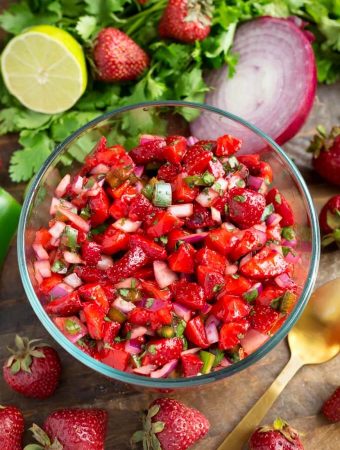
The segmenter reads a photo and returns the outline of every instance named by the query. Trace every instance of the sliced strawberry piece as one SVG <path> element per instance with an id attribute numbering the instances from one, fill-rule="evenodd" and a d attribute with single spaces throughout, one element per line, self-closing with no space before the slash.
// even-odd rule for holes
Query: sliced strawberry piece
<path id="1" fill-rule="evenodd" d="M 166 143 L 164 139 L 154 139 L 136 147 L 129 152 L 130 156 L 136 164 L 146 164 L 149 162 L 158 161 L 162 161 L 165 159 L 164 154 L 164 150 L 166 146 Z"/>
<path id="2" fill-rule="evenodd" d="M 154 279 L 154 270 L 152 265 L 144 267 L 136 270 L 134 274 L 135 278 L 137 278 L 143 280 L 149 280 Z"/>
<path id="3" fill-rule="evenodd" d="M 198 195 L 200 190 L 196 187 L 191 187 L 184 181 L 183 176 L 182 174 L 179 174 L 174 180 L 172 184 L 173 203 L 184 203 L 193 201 Z"/>
<path id="4" fill-rule="evenodd" d="M 209 163 L 213 157 L 213 153 L 205 148 L 205 144 L 200 141 L 188 149 L 186 154 L 183 160 L 185 168 L 189 175 L 199 174 L 204 172 L 208 167 Z M 213 145 L 216 145 L 215 141 Z"/>
<path id="5" fill-rule="evenodd" d="M 248 253 L 253 252 L 260 249 L 264 244 L 264 242 L 259 240 L 258 234 L 251 230 L 246 230 L 240 240 L 231 251 L 230 256 L 233 261 L 237 260 L 244 256 Z"/>
<path id="6" fill-rule="evenodd" d="M 271 240 L 280 242 L 281 240 L 281 233 L 282 229 L 280 225 L 278 224 L 279 225 L 272 226 L 268 226 L 266 230 L 266 234 L 267 240 Z"/>
<path id="7" fill-rule="evenodd" d="M 95 236 L 96 241 L 100 244 L 102 252 L 107 255 L 111 255 L 120 251 L 127 249 L 129 244 L 129 235 L 120 230 L 116 230 L 111 223 L 106 229 L 103 233 Z"/>
<path id="8" fill-rule="evenodd" d="M 277 188 L 273 188 L 267 193 L 266 198 L 267 204 L 273 204 L 276 212 L 282 216 L 282 219 L 280 223 L 281 226 L 290 226 L 294 224 L 294 215 L 292 210 L 289 204 L 283 195 Z"/>
<path id="9" fill-rule="evenodd" d="M 172 229 L 177 228 L 181 226 L 183 222 L 173 215 L 166 211 L 160 211 L 155 214 L 152 220 L 151 224 L 146 231 L 148 236 L 153 237 L 159 237 L 169 233 Z"/>
<path id="10" fill-rule="evenodd" d="M 261 162 L 260 155 L 258 154 L 248 154 L 246 155 L 239 155 L 238 157 L 238 161 L 246 166 L 253 175 L 257 174 L 257 171 Z"/>
<path id="11" fill-rule="evenodd" d="M 117 322 L 113 321 L 114 322 L 106 322 L 105 320 L 104 327 L 103 338 L 103 342 L 108 344 L 110 345 L 114 343 L 114 339 L 118 336 L 119 331 L 121 327 L 121 324 Z"/>
<path id="12" fill-rule="evenodd" d="M 224 323 L 220 330 L 219 337 L 219 342 L 218 347 L 222 350 L 229 350 L 236 346 L 244 336 L 249 327 L 249 324 L 246 319 L 241 319 L 236 322 Z"/>
<path id="13" fill-rule="evenodd" d="M 86 266 L 79 266 L 75 267 L 74 271 L 81 279 L 87 283 L 97 283 L 106 280 L 107 278 L 106 272 L 99 269 L 95 267 Z"/>
<path id="14" fill-rule="evenodd" d="M 40 229 L 36 231 L 34 242 L 34 244 L 41 244 L 46 250 L 50 250 L 51 248 L 50 242 L 52 237 L 48 230 L 45 228 L 40 228 Z"/>
<path id="15" fill-rule="evenodd" d="M 196 376 L 201 370 L 203 366 L 203 361 L 195 354 L 186 354 L 181 356 L 181 359 L 182 369 L 184 377 Z"/>
<path id="16" fill-rule="evenodd" d="M 253 257 L 248 261 L 243 264 L 240 268 L 240 272 L 245 276 L 259 280 L 261 280 L 277 276 L 286 271 L 288 267 L 288 263 L 286 262 L 282 255 L 274 250 L 273 250 L 268 247 L 266 247 L 261 250 Z"/>
<path id="17" fill-rule="evenodd" d="M 173 252 L 177 249 L 179 242 L 184 237 L 189 235 L 189 233 L 181 229 L 175 229 L 170 231 L 167 237 L 168 239 L 167 245 L 167 249 L 171 252 Z"/>
<path id="18" fill-rule="evenodd" d="M 153 364 L 158 366 L 162 366 L 174 359 L 179 359 L 180 355 L 183 350 L 183 340 L 177 337 L 173 337 L 175 338 L 153 340 L 147 345 L 146 352 L 145 356 L 143 357 L 142 364 L 144 365 Z"/>
<path id="19" fill-rule="evenodd" d="M 241 275 L 236 274 L 234 275 L 227 275 L 224 280 L 224 285 L 223 294 L 240 295 L 241 295 L 246 292 L 250 289 L 252 285 L 251 281 L 247 278 L 246 278 Z"/>
<path id="20" fill-rule="evenodd" d="M 269 306 L 273 300 L 274 300 L 278 299 L 284 295 L 285 291 L 285 290 L 274 285 L 267 285 L 263 290 L 258 296 L 256 299 L 256 304 L 262 305 L 265 306 Z"/>
<path id="21" fill-rule="evenodd" d="M 269 163 L 265 162 L 266 161 L 261 161 L 258 168 L 257 175 L 264 179 L 267 184 L 271 184 L 273 180 L 273 171 Z"/>
<path id="22" fill-rule="evenodd" d="M 186 220 L 186 226 L 190 229 L 194 230 L 200 228 L 207 227 L 211 227 L 215 225 L 216 225 L 216 223 L 212 218 L 210 210 L 204 207 L 197 203 L 195 203 L 194 206 L 194 210 L 192 216 L 188 217 Z"/>
<path id="23" fill-rule="evenodd" d="M 111 205 L 109 209 L 109 213 L 113 218 L 117 220 L 128 216 L 129 207 L 125 202 L 120 199 L 115 199 L 113 203 Z"/>
<path id="24" fill-rule="evenodd" d="M 104 348 L 99 352 L 98 359 L 102 362 L 112 367 L 117 370 L 124 371 L 126 370 L 130 358 L 130 354 L 125 351 L 123 346 L 120 348 Z"/>
<path id="25" fill-rule="evenodd" d="M 242 140 L 238 139 L 237 138 L 227 134 L 227 135 L 222 136 L 217 139 L 217 147 L 214 153 L 218 156 L 229 156 L 235 153 L 240 149 L 242 144 Z"/>
<path id="26" fill-rule="evenodd" d="M 222 321 L 227 323 L 236 321 L 247 316 L 251 310 L 251 306 L 239 296 L 225 294 L 219 298 L 217 302 L 212 309 L 212 314 Z"/>
<path id="27" fill-rule="evenodd" d="M 186 151 L 187 145 L 187 141 L 185 137 L 181 136 L 170 136 L 166 138 L 166 146 L 163 151 L 163 154 L 166 160 L 167 160 L 171 163 L 176 164 L 180 163 Z"/>
<path id="28" fill-rule="evenodd" d="M 95 303 L 89 303 L 84 306 L 83 310 L 85 317 L 86 322 L 90 336 L 94 339 L 99 340 L 103 338 L 104 332 L 104 328 L 105 320 L 104 322 L 105 314 L 102 308 Z"/>
<path id="29" fill-rule="evenodd" d="M 87 241 L 84 241 L 81 247 L 81 255 L 86 264 L 89 265 L 95 266 L 99 261 L 101 257 L 101 247 L 97 243 L 89 241 L 85 240 Z"/>
<path id="30" fill-rule="evenodd" d="M 134 221 L 140 221 L 145 219 L 145 217 L 152 213 L 154 209 L 154 207 L 151 203 L 144 195 L 140 194 L 137 194 L 132 200 L 130 204 L 129 213 L 129 218 Z"/>
<path id="31" fill-rule="evenodd" d="M 63 281 L 63 276 L 58 274 L 52 274 L 50 277 L 44 278 L 42 282 L 39 286 L 39 290 L 42 294 L 47 295 L 48 295 L 53 288 L 57 285 Z"/>
<path id="32" fill-rule="evenodd" d="M 123 279 L 127 278 L 134 275 L 135 271 L 141 268 L 149 263 L 150 259 L 144 250 L 140 246 L 136 246 L 131 249 L 118 261 L 106 271 L 107 275 L 109 279 L 113 284 L 117 283 Z"/>
<path id="33" fill-rule="evenodd" d="M 224 273 L 227 263 L 226 258 L 217 252 L 206 247 L 204 247 L 196 252 L 195 256 L 195 260 L 197 264 L 207 266 L 213 270 L 222 274 Z"/>
<path id="34" fill-rule="evenodd" d="M 186 338 L 193 344 L 201 348 L 206 348 L 210 345 L 207 339 L 204 324 L 200 316 L 196 316 L 196 317 L 192 319 L 188 322 L 184 333 Z"/>
<path id="35" fill-rule="evenodd" d="M 79 296 L 77 292 L 73 292 L 69 294 L 62 297 L 57 298 L 49 302 L 45 307 L 46 312 L 49 314 L 53 314 L 63 316 L 70 316 L 79 312 L 82 308 L 82 304 L 80 300 Z"/>
<path id="36" fill-rule="evenodd" d="M 238 234 L 233 231 L 228 231 L 224 228 L 215 229 L 210 231 L 206 239 L 206 243 L 207 247 L 223 255 L 229 255 L 233 248 L 239 240 Z"/>
<path id="37" fill-rule="evenodd" d="M 171 299 L 172 295 L 171 291 L 167 288 L 165 289 L 161 289 L 159 288 L 157 283 L 153 281 L 143 281 L 145 280 L 141 281 L 142 290 L 146 297 L 149 297 L 167 301 Z"/>
<path id="38" fill-rule="evenodd" d="M 172 164 L 166 163 L 159 168 L 157 174 L 157 179 L 160 180 L 170 183 L 174 182 L 178 174 L 179 175 L 182 171 L 182 169 L 180 164 Z"/>
<path id="39" fill-rule="evenodd" d="M 199 265 L 196 271 L 198 282 L 203 289 L 204 289 L 204 293 L 207 301 L 212 300 L 223 287 L 224 283 L 224 278 L 222 274 L 218 272 L 214 271 L 208 266 Z"/>
<path id="40" fill-rule="evenodd" d="M 235 187 L 229 192 L 228 207 L 228 212 L 230 219 L 242 229 L 248 228 L 260 222 L 266 205 L 266 201 L 263 195 L 246 188 Z"/>
<path id="41" fill-rule="evenodd" d="M 269 333 L 279 318 L 280 317 L 278 312 L 269 306 L 265 306 L 257 304 L 254 308 L 251 316 L 250 321 L 251 327 L 258 331 L 262 333 Z"/>
<path id="42" fill-rule="evenodd" d="M 192 282 L 188 282 L 184 280 L 176 281 L 170 286 L 171 291 L 172 291 L 176 301 L 182 304 L 192 310 L 198 310 L 202 309 L 205 304 L 205 300 L 204 291 L 197 283 Z"/>
<path id="43" fill-rule="evenodd" d="M 109 206 L 110 208 L 109 200 L 104 190 L 101 188 L 99 192 L 96 196 L 90 198 L 89 202 L 89 206 L 91 213 L 91 223 L 92 227 L 96 227 L 104 222 L 108 219 L 109 215 Z"/>
<path id="44" fill-rule="evenodd" d="M 141 247 L 150 258 L 152 260 L 163 260 L 167 258 L 167 253 L 165 248 L 157 244 L 152 240 L 145 237 L 140 234 L 133 234 L 130 238 L 130 248 L 137 246 Z"/>
<path id="45" fill-rule="evenodd" d="M 178 250 L 169 256 L 168 260 L 169 266 L 172 270 L 176 272 L 187 273 L 193 273 L 195 265 L 194 260 L 195 250 L 189 243 L 184 243 L 179 246 Z"/>
<path id="46" fill-rule="evenodd" d="M 220 195 L 213 201 L 212 206 L 219 211 L 224 215 L 226 214 L 226 207 L 229 195 L 229 193 L 230 192 L 226 191 L 221 195 Z"/>
<path id="47" fill-rule="evenodd" d="M 89 302 L 94 302 L 103 309 L 104 312 L 107 313 L 109 309 L 109 303 L 106 295 L 104 290 L 100 284 L 90 283 L 92 284 L 87 284 L 80 286 L 78 290 L 79 294 L 84 301 Z"/>

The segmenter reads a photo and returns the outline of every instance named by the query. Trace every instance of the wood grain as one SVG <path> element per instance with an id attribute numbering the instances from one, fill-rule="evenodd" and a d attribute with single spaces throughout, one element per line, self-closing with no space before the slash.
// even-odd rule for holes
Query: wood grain
<path id="1" fill-rule="evenodd" d="M 53 341 L 42 326 L 31 308 L 23 290 L 18 271 L 15 242 L 13 243 L 0 277 L 0 362 L 6 358 L 6 346 L 11 344 L 16 333 L 34 338 L 41 338 L 55 347 L 59 352 L 63 365 L 63 372 L 61 384 L 55 395 L 47 401 L 37 401 L 24 398 L 11 391 L 1 378 L 0 383 L 0 404 L 15 404 L 24 411 L 27 427 L 33 422 L 41 424 L 46 416 L 53 410 L 60 407 L 105 407 L 110 415 L 109 430 L 106 445 L 107 450 L 129 450 L 129 438 L 139 425 L 140 411 L 159 394 L 146 391 L 137 391 L 133 387 L 109 380 L 92 371 L 75 360 Z M 253 366 L 235 376 L 205 388 L 171 394 L 175 397 L 199 409 L 206 414 L 211 423 L 211 430 L 207 438 L 196 446 L 195 450 L 214 450 L 223 439 L 272 382 L 288 360 L 289 351 L 285 340 L 269 354 Z M 304 367 L 291 382 L 274 405 L 264 422 L 270 421 L 279 415 L 290 421 L 296 428 L 304 433 L 305 450 L 340 450 L 340 425 L 330 425 L 319 413 L 322 403 L 340 383 L 340 358 L 338 357 L 325 364 L 318 366 Z M 12 151 L 17 148 L 17 141 L 15 136 L 0 137 L 0 156 L 2 163 L 0 171 L 0 184 L 9 190 L 20 201 L 24 186 L 11 184 L 7 174 L 9 159 Z M 309 170 L 304 159 L 301 164 L 318 207 L 336 191 L 328 187 Z M 339 252 L 322 255 L 318 284 L 340 275 Z M 332 108 L 331 120 L 340 124 L 340 101 L 339 85 L 322 89 L 318 92 L 322 102 Z M 296 159 L 305 140 L 301 137 L 294 140 L 288 147 L 288 151 Z M 303 130 L 308 131 L 317 116 L 317 112 Z M 334 106 L 334 98 L 337 98 L 338 110 Z M 30 443 L 28 432 L 24 443 Z"/>

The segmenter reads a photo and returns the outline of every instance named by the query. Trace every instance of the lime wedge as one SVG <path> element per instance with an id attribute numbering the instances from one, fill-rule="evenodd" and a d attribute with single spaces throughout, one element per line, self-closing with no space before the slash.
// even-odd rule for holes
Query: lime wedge
<path id="1" fill-rule="evenodd" d="M 1 57 L 1 68 L 4 81 L 8 90 L 25 106 L 34 111 L 51 114 L 62 112 L 72 107 L 84 92 L 87 84 L 87 75 L 85 57 L 81 46 L 70 34 L 59 28 L 48 25 L 40 25 L 31 28 L 20 35 L 12 39 L 5 48 Z"/>

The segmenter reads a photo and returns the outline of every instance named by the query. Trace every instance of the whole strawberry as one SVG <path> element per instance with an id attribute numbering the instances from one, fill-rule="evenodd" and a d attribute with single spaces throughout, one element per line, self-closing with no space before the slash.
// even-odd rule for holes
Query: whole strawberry
<path id="1" fill-rule="evenodd" d="M 134 80 L 138 78 L 149 65 L 149 57 L 128 35 L 116 28 L 103 28 L 97 36 L 93 52 L 93 56 L 97 73 L 97 77 L 99 80 L 111 83 L 125 81 Z"/>
<path id="2" fill-rule="evenodd" d="M 287 422 L 277 417 L 272 426 L 262 426 L 255 430 L 249 441 L 249 450 L 255 450 L 303 450 L 304 448 L 296 430 L 290 427 Z"/>
<path id="3" fill-rule="evenodd" d="M 59 357 L 56 351 L 52 348 L 44 344 L 39 344 L 37 340 L 28 341 L 30 339 L 17 336 L 15 338 L 16 350 L 9 349 L 12 354 L 5 363 L 3 367 L 3 375 L 6 382 L 11 388 L 27 397 L 38 398 L 43 399 L 51 396 L 54 392 L 59 383 L 61 372 L 61 366 Z"/>
<path id="4" fill-rule="evenodd" d="M 331 133 L 327 136 L 323 127 L 318 127 L 318 132 L 315 136 L 308 150 L 309 152 L 313 152 L 313 165 L 315 169 L 324 179 L 333 184 L 340 186 L 340 125 L 332 128 Z"/>
<path id="5" fill-rule="evenodd" d="M 340 248 L 340 195 L 336 195 L 331 198 L 323 207 L 320 213 L 319 218 L 320 228 L 323 235 L 322 242 L 322 246 L 325 247 L 331 244 L 336 243 Z"/>
<path id="6" fill-rule="evenodd" d="M 162 38 L 171 38 L 186 43 L 193 43 L 198 40 L 203 40 L 210 34 L 212 12 L 213 0 L 169 0 L 160 22 L 159 27 L 159 33 Z"/>
<path id="7" fill-rule="evenodd" d="M 132 438 L 132 443 L 143 442 L 143 448 L 150 450 L 184 450 L 188 448 L 206 435 L 209 430 L 210 424 L 204 415 L 194 408 L 190 408 L 173 399 L 165 398 L 161 398 L 152 402 L 146 415 L 143 420 L 144 427 L 144 431 L 137 431 Z"/>
<path id="8" fill-rule="evenodd" d="M 0 432 L 1 450 L 22 450 L 22 439 L 24 431 L 24 419 L 22 414 L 20 410 L 14 406 L 0 406 Z"/>
<path id="9" fill-rule="evenodd" d="M 334 422 L 339 422 L 340 420 L 340 387 L 338 387 L 331 396 L 331 397 L 327 399 L 322 408 L 322 411 L 325 416 L 329 421 Z"/>
<path id="10" fill-rule="evenodd" d="M 48 416 L 43 426 L 44 430 L 33 424 L 31 430 L 35 439 L 42 445 L 40 446 L 26 446 L 25 450 L 34 449 L 49 450 L 104 450 L 107 427 L 108 416 L 106 410 L 96 409 L 63 409 L 54 412 Z"/>

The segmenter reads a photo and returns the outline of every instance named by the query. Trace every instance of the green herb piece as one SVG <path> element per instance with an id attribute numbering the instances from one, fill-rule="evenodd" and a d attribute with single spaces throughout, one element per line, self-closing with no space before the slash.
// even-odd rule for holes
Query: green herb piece
<path id="1" fill-rule="evenodd" d="M 237 195 L 233 197 L 233 200 L 241 203 L 244 203 L 246 200 L 245 196 L 241 195 Z"/>
<path id="2" fill-rule="evenodd" d="M 254 289 L 243 294 L 243 297 L 247 302 L 251 303 L 252 302 L 258 297 L 259 293 L 257 288 Z"/>
<path id="3" fill-rule="evenodd" d="M 77 242 L 78 236 L 78 230 L 75 229 L 68 225 L 66 225 L 66 226 L 63 233 L 63 243 L 73 251 L 74 251 L 79 247 Z"/>
<path id="4" fill-rule="evenodd" d="M 222 350 L 216 349 L 211 350 L 211 352 L 215 355 L 215 359 L 213 363 L 213 368 L 219 365 L 225 356 L 225 354 Z"/>
<path id="5" fill-rule="evenodd" d="M 160 236 L 159 239 L 159 241 L 165 245 L 168 243 L 168 238 L 165 234 L 164 236 Z"/>
<path id="6" fill-rule="evenodd" d="M 200 351 L 199 355 L 201 360 L 203 361 L 203 366 L 201 370 L 202 375 L 203 374 L 207 374 L 210 373 L 214 363 L 215 359 L 215 355 L 209 352 L 205 351 Z"/>
<path id="7" fill-rule="evenodd" d="M 150 184 L 146 184 L 142 190 L 142 193 L 147 199 L 152 200 L 154 190 L 154 186 Z"/>
<path id="8" fill-rule="evenodd" d="M 67 267 L 63 261 L 59 260 L 55 260 L 55 261 L 52 266 L 51 269 L 52 272 L 62 274 L 66 274 L 67 272 Z"/>
<path id="9" fill-rule="evenodd" d="M 154 190 L 153 195 L 152 201 L 155 206 L 163 207 L 167 207 L 171 205 L 172 201 L 172 191 L 171 184 L 169 183 L 157 183 Z"/>
<path id="10" fill-rule="evenodd" d="M 282 203 L 282 199 L 280 194 L 276 194 L 275 197 L 275 199 L 276 203 L 280 204 Z"/>
<path id="11" fill-rule="evenodd" d="M 270 204 L 265 207 L 264 211 L 260 220 L 263 222 L 264 221 L 274 212 L 274 208 L 273 204 Z"/>
<path id="12" fill-rule="evenodd" d="M 186 327 L 186 322 L 183 320 L 182 320 L 177 324 L 176 331 L 176 337 L 182 337 L 184 333 L 184 331 Z"/>
<path id="13" fill-rule="evenodd" d="M 65 327 L 68 333 L 74 335 L 80 332 L 81 330 L 81 329 L 80 325 L 76 322 L 70 319 L 66 319 L 65 322 Z"/>
<path id="14" fill-rule="evenodd" d="M 151 345 L 148 346 L 147 350 L 150 354 L 155 355 L 157 351 L 156 345 L 151 344 Z"/>
<path id="15" fill-rule="evenodd" d="M 282 237 L 287 240 L 290 241 L 294 240 L 296 237 L 295 233 L 292 227 L 283 227 L 281 233 Z"/>
<path id="16" fill-rule="evenodd" d="M 207 186 L 205 187 L 211 186 L 215 182 L 215 178 L 210 172 L 206 171 L 203 175 L 194 175 L 185 177 L 184 180 L 189 187 L 200 186 Z"/>
<path id="17" fill-rule="evenodd" d="M 83 218 L 85 220 L 86 220 L 90 219 L 91 215 L 91 213 L 90 209 L 88 205 L 86 205 L 86 207 L 82 209 L 81 208 L 80 217 Z"/>
<path id="18" fill-rule="evenodd" d="M 175 331 L 173 327 L 169 326 L 163 326 L 159 329 L 158 333 L 161 337 L 166 338 L 171 338 L 175 336 Z"/>
<path id="19" fill-rule="evenodd" d="M 216 284 L 215 286 L 214 284 L 213 291 L 215 293 L 217 293 L 222 289 L 223 285 L 224 284 Z"/>

